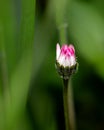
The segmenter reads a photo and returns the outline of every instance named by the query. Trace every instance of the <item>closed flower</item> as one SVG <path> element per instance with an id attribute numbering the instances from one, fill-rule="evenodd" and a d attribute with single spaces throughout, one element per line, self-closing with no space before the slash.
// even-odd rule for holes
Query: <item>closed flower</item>
<path id="1" fill-rule="evenodd" d="M 62 46 L 61 48 L 59 44 L 57 44 L 56 49 L 56 67 L 58 71 L 58 72 L 61 76 L 62 78 L 67 79 L 71 76 L 70 75 L 76 72 L 77 62 L 76 61 L 75 50 L 73 45 L 68 45 L 66 44 L 62 45 Z"/>

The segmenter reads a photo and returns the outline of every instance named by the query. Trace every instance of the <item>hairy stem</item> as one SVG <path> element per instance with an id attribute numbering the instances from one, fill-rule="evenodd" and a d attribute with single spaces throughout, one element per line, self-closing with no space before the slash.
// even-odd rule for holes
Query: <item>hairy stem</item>
<path id="1" fill-rule="evenodd" d="M 65 122 L 66 130 L 69 130 L 69 118 L 68 114 L 69 116 L 68 107 L 68 80 L 63 79 L 64 84 L 63 93 L 63 98 L 64 106 L 64 110 Z"/>
<path id="2" fill-rule="evenodd" d="M 74 111 L 73 98 L 72 93 L 71 86 L 68 85 L 68 80 L 65 80 L 64 78 L 63 82 L 64 82 L 63 97 L 64 104 L 64 108 L 65 122 L 66 130 L 75 130 L 76 129 L 75 126 L 75 116 Z"/>

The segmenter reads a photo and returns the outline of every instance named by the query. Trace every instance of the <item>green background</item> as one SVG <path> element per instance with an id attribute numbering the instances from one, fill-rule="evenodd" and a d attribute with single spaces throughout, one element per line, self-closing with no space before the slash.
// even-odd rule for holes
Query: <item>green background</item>
<path id="1" fill-rule="evenodd" d="M 72 84 L 76 117 L 77 130 L 104 130 L 104 62 L 104 0 L 35 0 L 1 0 L 0 3 L 0 130 L 65 130 L 64 124 L 63 103 L 62 89 L 63 90 L 62 80 L 57 73 L 55 69 L 56 51 L 56 44 L 60 42 L 60 37 L 64 36 L 59 33 L 59 27 L 63 24 L 67 24 L 67 34 L 68 44 L 74 44 L 75 47 L 77 60 L 79 64 L 79 68 L 77 74 L 73 75 L 72 80 Z"/>

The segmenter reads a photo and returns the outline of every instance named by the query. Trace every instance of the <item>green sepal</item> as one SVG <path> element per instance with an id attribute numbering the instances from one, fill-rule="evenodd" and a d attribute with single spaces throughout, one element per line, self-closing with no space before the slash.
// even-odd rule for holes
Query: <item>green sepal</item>
<path id="1" fill-rule="evenodd" d="M 76 64 L 70 67 L 68 66 L 65 67 L 61 65 L 56 61 L 55 67 L 56 67 L 58 73 L 61 77 L 61 78 L 65 79 L 69 79 L 69 77 L 73 74 L 77 72 L 78 68 L 78 63 L 76 61 Z"/>

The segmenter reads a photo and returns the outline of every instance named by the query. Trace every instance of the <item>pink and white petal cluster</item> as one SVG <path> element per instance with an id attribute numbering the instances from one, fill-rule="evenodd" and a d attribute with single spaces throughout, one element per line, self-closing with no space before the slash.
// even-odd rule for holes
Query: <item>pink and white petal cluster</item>
<path id="1" fill-rule="evenodd" d="M 76 64 L 75 50 L 73 45 L 69 45 L 69 46 L 66 44 L 64 44 L 60 49 L 60 45 L 58 44 L 57 43 L 56 50 L 56 61 L 62 66 L 66 67 L 70 67 Z"/>

